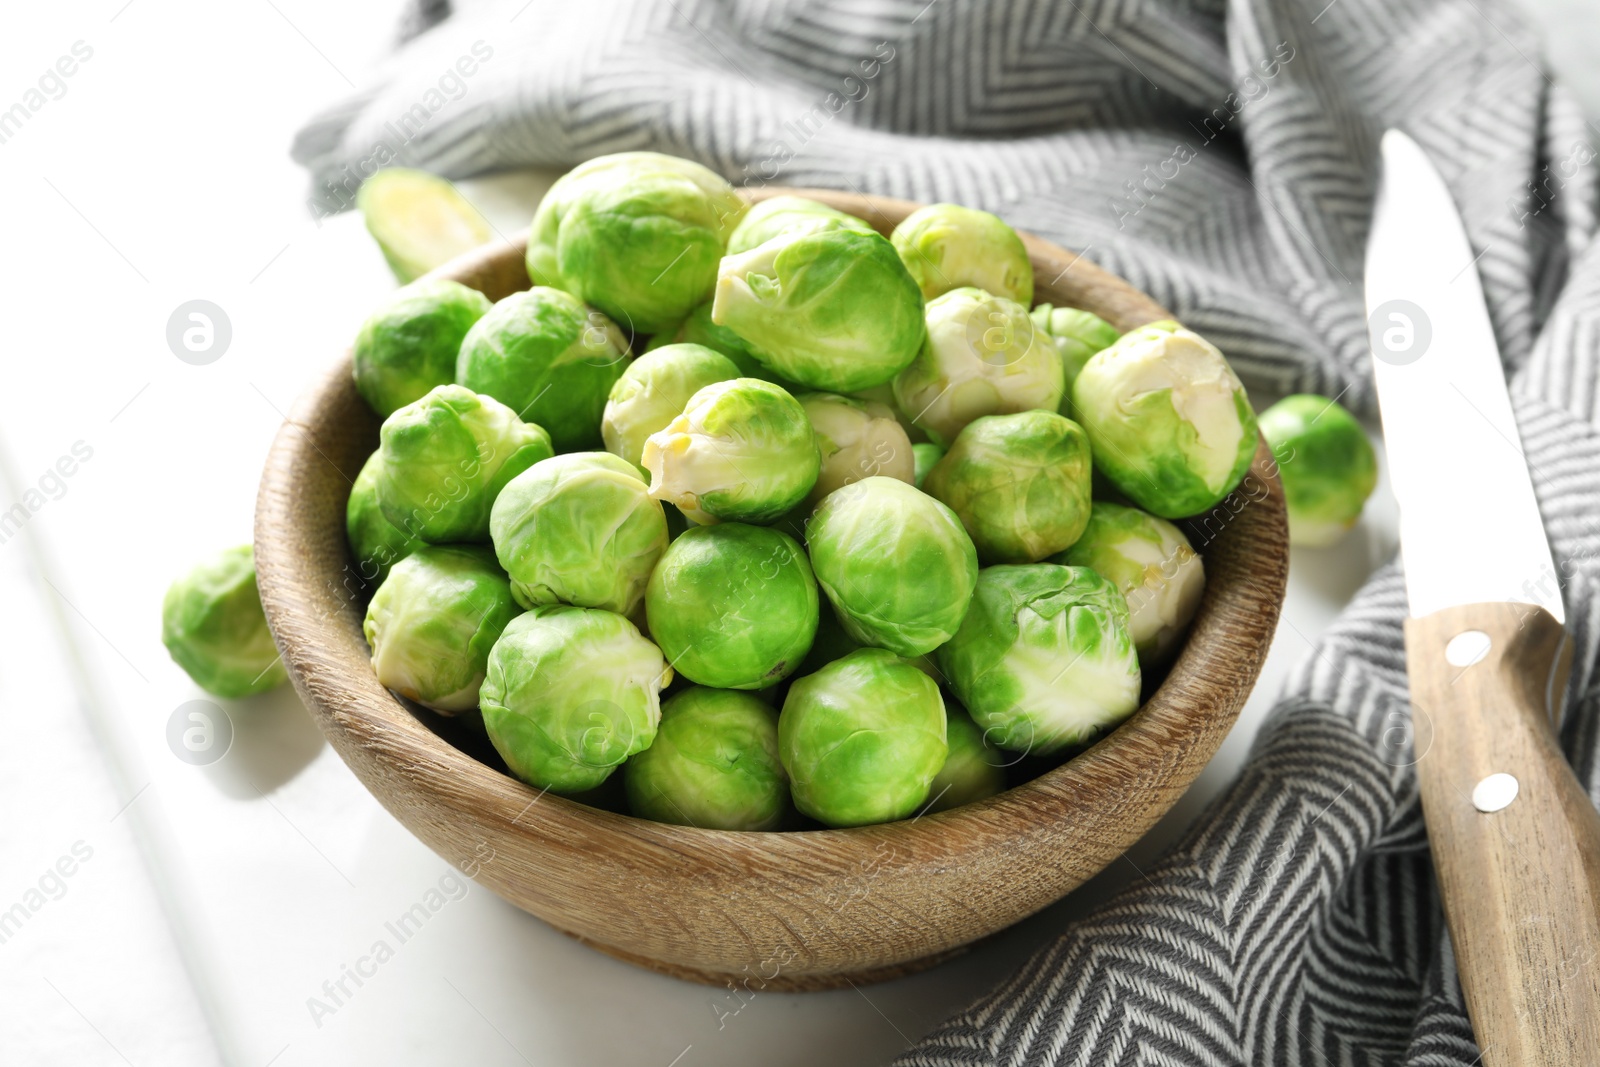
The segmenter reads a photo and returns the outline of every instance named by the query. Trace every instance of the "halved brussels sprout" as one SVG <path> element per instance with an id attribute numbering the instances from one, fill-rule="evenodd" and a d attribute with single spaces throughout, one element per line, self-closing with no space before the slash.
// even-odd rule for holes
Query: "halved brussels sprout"
<path id="1" fill-rule="evenodd" d="M 1376 487 L 1378 472 L 1375 453 L 1360 423 L 1335 401 L 1308 393 L 1288 396 L 1261 413 L 1259 427 L 1273 451 L 1287 502 L 1290 543 L 1320 548 L 1334 544 L 1358 521 L 1365 504 Z"/>
<path id="2" fill-rule="evenodd" d="M 971 537 L 982 561 L 1029 564 L 1068 547 L 1078 539 L 1089 520 L 1092 464 L 1088 438 L 1078 424 L 1052 411 L 1032 411 L 1010 415 L 984 416 L 967 425 L 928 476 L 924 491 L 953 509 Z"/>
<path id="3" fill-rule="evenodd" d="M 724 689 L 754 690 L 773 685 L 794 672 L 810 647 L 818 625 L 818 593 L 811 567 L 799 543 L 777 530 L 736 523 L 691 528 L 672 542 L 650 576 L 646 594 L 648 629 L 678 673 L 699 684 Z"/>
<path id="4" fill-rule="evenodd" d="M 239 698 L 269 691 L 285 681 L 287 674 L 265 619 L 257 586 L 252 545 L 230 548 L 202 562 L 168 586 L 162 609 L 162 640 L 173 660 L 204 690 L 221 698 Z"/>
<path id="5" fill-rule="evenodd" d="M 743 254 L 726 256 L 719 269 L 712 313 L 714 323 L 730 328 L 748 343 L 751 354 L 779 375 L 810 388 L 843 393 L 864 389 L 890 380 L 913 360 L 924 337 L 921 294 L 891 245 L 878 233 L 836 229 L 783 234 Z"/>
<path id="6" fill-rule="evenodd" d="M 394 167 L 377 171 L 363 182 L 356 193 L 356 204 L 396 278 L 405 284 L 463 253 L 490 241 L 492 231 L 487 221 L 448 180 L 423 171 Z"/>
<path id="7" fill-rule="evenodd" d="M 612 387 L 601 422 L 601 431 L 608 451 L 635 465 L 641 464 L 645 439 L 665 427 L 686 408 L 688 401 L 704 386 L 742 376 L 737 366 L 724 355 L 698 344 L 680 343 L 654 348 L 632 362 Z"/>
<path id="8" fill-rule="evenodd" d="M 849 635 L 862 643 L 887 648 L 903 656 L 916 657 L 932 651 L 955 634 L 967 610 L 978 574 L 976 551 L 959 519 L 948 507 L 901 480 L 879 477 L 869 478 L 837 490 L 823 500 L 806 524 L 807 543 L 815 575 Z"/>
<path id="9" fill-rule="evenodd" d="M 829 393 L 809 393 L 798 397 L 812 424 L 821 456 L 820 474 L 802 506 L 811 507 L 834 490 L 869 477 L 880 475 L 911 483 L 914 476 L 915 462 L 910 442 L 891 409 L 880 403 L 844 397 Z"/>
<path id="10" fill-rule="evenodd" d="M 947 758 L 946 721 L 938 686 L 922 672 L 893 653 L 879 648 L 862 648 L 792 683 L 779 718 L 780 757 L 789 776 L 796 808 L 831 827 L 857 826 L 896 820 L 912 814 L 928 800 L 930 785 Z"/>
<path id="11" fill-rule="evenodd" d="M 569 171 L 550 188 L 533 218 L 527 253 L 528 274 L 535 284 L 557 287 L 604 311 L 631 333 L 655 333 L 679 321 L 698 304 L 710 298 L 728 238 L 744 214 L 745 205 L 728 182 L 705 167 L 688 160 L 649 152 L 628 152 L 594 158 Z"/>
<path id="12" fill-rule="evenodd" d="M 523 420 L 543 426 L 557 451 L 590 450 L 601 445 L 600 422 L 610 390 L 628 367 L 629 342 L 611 321 L 569 294 L 553 288 L 538 286 L 502 299 L 472 327 L 462 342 L 456 366 L 456 383 L 506 404 Z"/>
<path id="13" fill-rule="evenodd" d="M 1128 606 L 1114 585 L 1088 568 L 1033 564 L 988 567 L 980 573 L 971 608 L 956 635 L 935 656 L 952 688 L 993 743 L 1015 751 L 1044 755 L 1090 741 L 1131 715 L 1139 705 L 1141 677 L 1138 659 L 1128 630 Z"/>
<path id="14" fill-rule="evenodd" d="M 1047 303 L 1036 306 L 1029 314 L 1035 325 L 1049 336 L 1061 359 L 1064 373 L 1064 389 L 1060 413 L 1072 418 L 1071 397 L 1073 386 L 1083 367 L 1092 356 L 1115 343 L 1121 335 L 1109 323 L 1089 311 L 1067 307 L 1056 307 Z"/>
<path id="15" fill-rule="evenodd" d="M 387 688 L 444 714 L 456 714 L 476 708 L 490 651 L 510 621 L 519 614 L 509 582 L 488 547 L 471 545 L 425 545 L 394 565 L 368 606 L 363 627 L 376 677 Z"/>
<path id="16" fill-rule="evenodd" d="M 1169 320 L 1135 329 L 1089 360 L 1074 383 L 1073 407 L 1089 437 L 1097 466 L 1122 494 L 1147 511 L 1166 519 L 1195 515 L 1219 503 L 1243 479 L 1257 448 L 1257 425 L 1244 388 L 1220 352 L 1201 337 Z"/>
<path id="17" fill-rule="evenodd" d="M 650 494 L 677 507 L 690 519 L 702 525 L 722 520 L 764 523 L 775 520 L 800 503 L 815 484 L 821 465 L 813 428 L 800 402 L 780 387 L 758 379 L 738 378 L 709 385 L 693 395 L 681 414 L 646 440 L 641 463 L 651 474 Z"/>
<path id="18" fill-rule="evenodd" d="M 640 604 L 647 580 L 669 541 L 666 519 L 660 503 L 650 496 L 644 477 L 635 466 L 605 451 L 561 455 L 536 463 L 506 485 L 494 502 L 489 526 L 497 558 L 510 577 L 515 598 L 524 608 L 557 601 L 629 615 Z"/>
<path id="19" fill-rule="evenodd" d="M 499 402 L 456 385 L 439 386 L 420 400 L 393 413 L 382 425 L 375 478 L 378 500 L 384 515 L 407 536 L 432 543 L 488 542 L 491 505 L 503 487 L 518 474 L 552 454 L 549 437 L 541 427 L 519 420 L 513 411 Z"/>
<path id="20" fill-rule="evenodd" d="M 779 196 L 762 201 L 751 206 L 728 240 L 726 254 L 736 255 L 750 250 L 774 238 L 792 233 L 807 233 L 830 229 L 850 229 L 863 233 L 874 232 L 868 223 L 815 200 L 794 196 Z"/>
<path id="21" fill-rule="evenodd" d="M 418 539 L 410 537 L 385 516 L 378 502 L 376 484 L 380 461 L 378 452 L 374 452 L 364 464 L 353 485 L 346 509 L 346 528 L 348 543 L 356 561 L 356 572 L 361 581 L 375 587 L 382 582 L 393 565 L 426 543 Z"/>
<path id="22" fill-rule="evenodd" d="M 1063 388 L 1063 373 L 1059 356 L 1019 303 L 970 287 L 952 290 L 927 304 L 927 337 L 914 361 L 894 380 L 894 395 L 901 410 L 936 443 L 948 446 L 965 425 L 984 415 L 1059 409 Z"/>
<path id="23" fill-rule="evenodd" d="M 1102 501 L 1095 503 L 1083 535 L 1066 551 L 1051 558 L 1051 562 L 1090 568 L 1110 581 L 1124 594 L 1130 611 L 1129 630 L 1144 670 L 1170 660 L 1199 606 L 1205 583 L 1203 563 L 1181 531 L 1171 523 L 1134 508 Z"/>
<path id="24" fill-rule="evenodd" d="M 723 830 L 758 831 L 779 829 L 790 809 L 788 778 L 779 759 L 777 711 L 752 695 L 694 686 L 663 702 L 658 732 L 651 746 L 628 760 L 623 773 L 631 810 L 635 815 L 662 822 Z"/>
<path id="25" fill-rule="evenodd" d="M 353 372 L 357 387 L 368 403 L 382 418 L 421 398 L 438 385 L 454 383 L 458 352 L 469 329 L 491 309 L 491 302 L 481 293 L 452 280 L 435 279 L 416 282 L 398 289 L 363 323 L 352 348 Z"/>
<path id="26" fill-rule="evenodd" d="M 1032 303 L 1034 288 L 1033 268 L 1026 248 L 1017 233 L 999 217 L 987 212 L 944 202 L 920 207 L 895 227 L 890 240 L 928 300 L 960 287 L 975 287 L 1026 306 Z"/>
<path id="27" fill-rule="evenodd" d="M 1005 789 L 1005 767 L 1008 758 L 987 741 L 983 731 L 964 711 L 946 701 L 948 757 L 931 784 L 927 811 L 931 813 L 948 810 L 992 796 Z"/>
<path id="28" fill-rule="evenodd" d="M 491 742 L 518 779 L 565 795 L 595 788 L 631 755 L 648 748 L 656 735 L 660 714 L 659 694 L 673 675 L 659 650 L 626 618 L 604 610 L 560 605 L 541 605 L 514 619 L 490 653 L 479 702 Z"/>
<path id="29" fill-rule="evenodd" d="M 914 483 L 918 489 L 924 488 L 925 479 L 932 469 L 945 456 L 945 450 L 938 445 L 927 442 L 913 444 L 914 468 Z"/>

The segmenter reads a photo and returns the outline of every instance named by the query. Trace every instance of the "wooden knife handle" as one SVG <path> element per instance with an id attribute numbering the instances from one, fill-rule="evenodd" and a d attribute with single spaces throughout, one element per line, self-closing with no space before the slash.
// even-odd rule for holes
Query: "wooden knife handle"
<path id="1" fill-rule="evenodd" d="M 1419 780 L 1433 859 L 1465 997 L 1485 1067 L 1564 1067 L 1600 1063 L 1600 817 L 1558 747 L 1548 708 L 1561 698 L 1571 646 L 1563 626 L 1542 608 L 1506 603 L 1454 607 L 1407 622 L 1405 630 Z M 1452 640 L 1468 630 L 1487 635 L 1488 651 L 1467 667 L 1449 663 L 1446 650 Z M 1498 810 L 1490 810 L 1510 793 L 1504 778 L 1479 787 L 1491 774 L 1515 777 L 1515 797 Z M 1464 638 L 1454 654 L 1458 661 L 1473 639 Z"/>

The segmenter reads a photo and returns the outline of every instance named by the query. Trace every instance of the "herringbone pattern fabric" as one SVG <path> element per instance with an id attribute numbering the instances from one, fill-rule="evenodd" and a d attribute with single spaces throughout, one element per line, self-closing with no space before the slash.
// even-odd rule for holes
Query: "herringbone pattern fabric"
<path id="1" fill-rule="evenodd" d="M 408 42 L 383 80 L 312 122 L 295 144 L 323 205 L 338 208 L 362 167 L 393 160 L 459 176 L 526 163 L 569 164 L 602 152 L 647 148 L 698 158 L 738 183 L 813 185 L 981 206 L 1117 271 L 1218 343 L 1253 388 L 1323 392 L 1369 414 L 1373 408 L 1360 280 L 1381 131 L 1399 124 L 1437 159 L 1464 212 L 1516 396 L 1518 416 L 1565 587 L 1569 625 L 1578 641 L 1564 742 L 1591 794 L 1600 796 L 1600 250 L 1596 228 L 1595 132 L 1538 68 L 1536 39 L 1502 0 L 681 0 L 456 0 L 454 14 Z M 905 1054 L 901 1064 L 1413 1065 L 1468 1067 L 1477 1060 L 1437 902 L 1417 795 L 1400 625 L 1405 599 L 1397 568 L 1377 574 L 1293 679 L 1242 777 L 1150 876 L 1045 948 L 1008 982 Z M 493 53 L 441 94 L 440 76 L 479 42 Z M 440 18 L 442 3 L 419 3 L 422 25 Z"/>

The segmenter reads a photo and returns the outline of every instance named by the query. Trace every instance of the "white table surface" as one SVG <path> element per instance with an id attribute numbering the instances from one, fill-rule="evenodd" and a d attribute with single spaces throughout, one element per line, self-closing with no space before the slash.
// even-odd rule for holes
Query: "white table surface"
<path id="1" fill-rule="evenodd" d="M 169 580 L 199 556 L 250 537 L 256 479 L 271 438 L 298 391 L 345 344 L 373 301 L 395 283 L 354 216 L 314 225 L 303 208 L 305 177 L 285 156 L 295 125 L 349 88 L 384 50 L 397 3 L 108 1 L 28 7 L 0 39 L 0 108 L 79 40 L 94 54 L 0 151 L 4 356 L 0 358 L 0 511 L 18 499 L 80 441 L 93 455 L 50 491 L 23 534 L 0 545 L 0 705 L 10 740 L 0 757 L 0 909 L 17 927 L 0 933 L 0 1045 L 16 1063 L 93 1065 L 560 1064 L 880 1063 L 995 982 L 1073 916 L 1130 881 L 1233 776 L 1286 673 L 1395 542 L 1395 506 L 1382 484 L 1360 528 L 1337 549 L 1294 552 L 1285 615 L 1261 680 L 1231 736 L 1188 795 L 1145 841 L 1071 898 L 952 964 L 897 982 L 834 993 L 733 995 L 641 971 L 588 950 L 469 883 L 456 891 L 448 866 L 382 811 L 323 741 L 291 690 L 228 705 L 237 733 L 222 761 L 199 768 L 176 759 L 164 738 L 174 708 L 201 695 L 159 644 L 159 602 Z M 208 367 L 180 363 L 165 343 L 166 320 L 177 305 L 201 297 L 222 306 L 233 326 L 229 351 Z M 386 936 L 384 925 L 441 884 L 453 894 L 422 929 L 337 1006 L 323 988 Z M 466 184 L 466 192 L 506 232 L 524 225 L 548 176 L 524 173 Z M 311 997 L 337 1009 L 314 1015 Z"/>

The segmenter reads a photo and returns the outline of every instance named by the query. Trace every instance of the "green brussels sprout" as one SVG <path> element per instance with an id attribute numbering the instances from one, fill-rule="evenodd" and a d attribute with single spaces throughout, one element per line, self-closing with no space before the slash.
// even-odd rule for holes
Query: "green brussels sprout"
<path id="1" fill-rule="evenodd" d="M 679 508 L 692 521 L 705 525 L 720 520 L 766 523 L 779 518 L 802 501 L 814 486 L 820 469 L 820 458 L 812 426 L 801 403 L 780 387 L 758 379 L 738 378 L 709 385 L 692 395 L 684 409 L 666 427 L 646 438 L 641 464 L 651 473 L 650 494 Z"/>
<path id="2" fill-rule="evenodd" d="M 519 610 L 513 600 L 510 583 L 486 545 L 425 545 L 394 565 L 368 606 L 363 627 L 376 677 L 386 688 L 444 714 L 456 714 L 476 708 L 490 650 Z"/>
<path id="3" fill-rule="evenodd" d="M 820 473 L 814 486 L 801 506 L 807 509 L 838 488 L 874 476 L 891 477 L 910 484 L 914 476 L 914 457 L 910 442 L 891 409 L 880 403 L 824 393 L 809 393 L 798 397 L 813 426 L 821 458 Z"/>
<path id="4" fill-rule="evenodd" d="M 1052 411 L 1032 411 L 1017 414 L 980 417 L 967 425 L 928 476 L 924 491 L 953 509 L 971 537 L 982 561 L 1029 564 L 1068 547 L 1081 535 L 1090 517 L 1092 462 L 1088 438 L 1078 424 Z"/>
<path id="5" fill-rule="evenodd" d="M 1083 534 L 1068 550 L 1051 558 L 1051 562 L 1090 568 L 1111 582 L 1123 594 L 1129 609 L 1129 630 L 1143 670 L 1169 661 L 1198 608 L 1205 585 L 1204 565 L 1183 534 L 1174 524 L 1134 508 L 1102 501 L 1095 503 Z"/>
<path id="6" fill-rule="evenodd" d="M 651 746 L 660 717 L 659 695 L 673 674 L 659 650 L 626 618 L 604 610 L 560 605 L 541 605 L 514 619 L 489 654 L 487 673 L 480 694 L 480 704 L 491 743 L 519 780 L 566 795 L 598 787 L 626 758 Z"/>
<path id="7" fill-rule="evenodd" d="M 378 415 L 386 417 L 396 410 L 421 398 L 438 385 L 454 383 L 460 344 L 472 326 L 491 309 L 491 302 L 480 292 L 451 280 L 433 279 L 414 282 L 397 290 L 362 326 L 352 348 L 353 375 L 359 392 Z"/>
<path id="8" fill-rule="evenodd" d="M 886 648 L 908 658 L 929 653 L 949 639 L 961 624 L 979 574 L 975 547 L 957 516 L 945 505 L 898 479 L 871 477 L 837 490 L 824 499 L 806 523 L 807 543 L 815 576 L 850 636 L 864 644 Z"/>
<path id="9" fill-rule="evenodd" d="M 374 452 L 364 464 L 353 485 L 346 509 L 346 527 L 348 543 L 356 561 L 358 578 L 374 587 L 382 582 L 393 565 L 424 545 L 423 541 L 411 537 L 389 520 L 382 511 L 377 498 L 377 474 L 381 465 L 378 452 Z"/>
<path id="10" fill-rule="evenodd" d="M 1074 383 L 1073 407 L 1089 437 L 1096 464 L 1121 493 L 1144 510 L 1168 519 L 1195 515 L 1219 503 L 1246 474 L 1257 447 L 1257 425 L 1244 388 L 1221 353 L 1200 336 L 1168 320 L 1131 331 L 1089 360 Z"/>
<path id="11" fill-rule="evenodd" d="M 1260 414 L 1259 427 L 1273 451 L 1287 503 L 1290 543 L 1323 548 L 1337 542 L 1358 520 L 1366 502 L 1376 487 L 1378 473 L 1375 453 L 1361 424 L 1337 402 L 1311 394 L 1289 395 Z"/>
<path id="12" fill-rule="evenodd" d="M 643 474 L 631 464 L 607 452 L 569 453 L 540 461 L 509 482 L 495 500 L 491 511 L 490 530 L 498 561 L 510 577 L 513 595 L 524 608 L 558 601 L 630 615 L 639 604 L 647 582 L 670 538 L 662 505 L 650 496 Z"/>
<path id="13" fill-rule="evenodd" d="M 857 826 L 890 821 L 911 815 L 928 800 L 930 785 L 947 758 L 946 721 L 938 685 L 905 660 L 881 648 L 862 648 L 793 683 L 785 699 L 778 724 L 780 758 L 790 778 L 794 804 L 803 813 L 833 827 Z"/>
<path id="14" fill-rule="evenodd" d="M 611 389 L 625 371 L 629 355 L 628 341 L 610 320 L 561 290 L 539 286 L 505 297 L 474 325 L 462 341 L 456 367 L 456 382 L 472 391 L 495 398 L 515 411 L 519 418 L 544 427 L 557 451 L 588 450 L 601 445 L 600 421 Z"/>
<path id="15" fill-rule="evenodd" d="M 787 233 L 742 254 L 725 257 L 719 269 L 712 315 L 714 323 L 731 329 L 747 342 L 751 354 L 779 375 L 813 389 L 846 393 L 888 382 L 912 361 L 924 339 L 922 296 L 888 241 L 876 232 L 836 229 Z"/>
<path id="16" fill-rule="evenodd" d="M 1018 234 L 1000 218 L 987 212 L 947 203 L 923 206 L 905 218 L 891 233 L 891 242 L 919 286 L 924 297 L 930 300 L 959 287 L 975 287 L 1026 306 L 1031 305 L 1034 291 L 1034 273 L 1027 250 Z"/>
<path id="17" fill-rule="evenodd" d="M 938 445 L 927 442 L 912 445 L 914 461 L 914 483 L 917 488 L 922 489 L 926 478 L 933 468 L 945 455 L 945 450 Z"/>
<path id="18" fill-rule="evenodd" d="M 1074 383 L 1082 368 L 1093 355 L 1115 343 L 1120 337 L 1118 331 L 1103 319 L 1089 311 L 1067 307 L 1056 307 L 1047 303 L 1036 306 L 1029 315 L 1037 328 L 1047 334 L 1061 358 L 1064 375 L 1064 389 L 1060 413 L 1072 418 L 1071 395 Z"/>
<path id="19" fill-rule="evenodd" d="M 948 810 L 992 796 L 1005 789 L 1005 757 L 986 739 L 983 730 L 963 711 L 946 701 L 948 757 L 931 784 L 927 811 L 931 813 Z"/>
<path id="20" fill-rule="evenodd" d="M 645 598 L 649 632 L 680 675 L 699 684 L 724 689 L 754 690 L 769 686 L 792 674 L 811 646 L 818 624 L 818 594 L 812 568 L 797 541 L 778 530 L 735 523 L 691 528 L 671 543 L 650 576 Z"/>
<path id="21" fill-rule="evenodd" d="M 1063 373 L 1060 359 L 1041 331 L 1037 330 L 1023 305 L 969 286 L 951 291 L 929 302 L 926 310 L 927 336 L 915 360 L 894 379 L 894 393 L 898 406 L 936 443 L 948 446 L 968 423 L 984 415 L 1059 409 L 1063 390 Z"/>
<path id="22" fill-rule="evenodd" d="M 356 203 L 364 218 L 365 224 L 398 280 L 405 284 L 462 254 L 489 241 L 492 235 L 488 222 L 448 180 L 423 171 L 397 167 L 381 169 L 366 179 L 357 190 Z"/>
<path id="23" fill-rule="evenodd" d="M 663 702 L 658 731 L 651 746 L 629 759 L 622 772 L 632 813 L 661 822 L 723 830 L 756 831 L 779 829 L 790 809 L 788 779 L 779 758 L 777 712 L 754 695 L 695 686 Z"/>
<path id="24" fill-rule="evenodd" d="M 727 357 L 739 370 L 739 376 L 757 378 L 779 385 L 791 393 L 804 392 L 806 387 L 796 385 L 772 371 L 751 353 L 748 344 L 731 330 L 715 324 L 711 319 L 712 303 L 708 301 L 696 307 L 677 327 L 655 335 L 646 348 L 647 352 L 668 344 L 681 343 L 697 344 L 711 349 Z"/>
<path id="25" fill-rule="evenodd" d="M 745 204 L 724 179 L 698 163 L 653 152 L 628 152 L 594 158 L 569 171 L 550 188 L 534 216 L 528 242 L 527 269 L 533 283 L 562 289 L 605 312 L 632 332 L 650 334 L 679 321 L 698 304 L 710 298 L 728 238 L 744 214 Z"/>
<path id="26" fill-rule="evenodd" d="M 382 423 L 375 481 L 382 514 L 409 537 L 433 543 L 488 542 L 491 505 L 501 489 L 516 475 L 553 454 L 548 435 L 541 427 L 520 421 L 512 410 L 490 397 L 478 395 L 458 385 L 439 386 L 420 400 L 395 412 Z"/>
<path id="27" fill-rule="evenodd" d="M 760 202 L 750 207 L 729 238 L 726 255 L 736 255 L 748 251 L 774 238 L 792 233 L 807 233 L 830 229 L 849 229 L 864 233 L 874 232 L 868 223 L 815 200 L 794 196 L 778 196 Z"/>
<path id="28" fill-rule="evenodd" d="M 269 691 L 286 681 L 287 675 L 264 615 L 257 585 L 252 545 L 230 548 L 199 564 L 168 587 L 162 607 L 162 640 L 173 660 L 204 690 L 221 698 L 239 698 Z"/>
<path id="29" fill-rule="evenodd" d="M 935 656 L 951 687 L 993 743 L 1015 751 L 1046 754 L 1089 741 L 1131 715 L 1139 705 L 1141 678 L 1139 664 L 1128 629 L 1128 605 L 1116 587 L 1089 568 L 1035 564 L 993 566 L 980 572 L 971 608 L 956 635 Z"/>
<path id="30" fill-rule="evenodd" d="M 601 433 L 608 451 L 637 466 L 641 462 L 645 439 L 665 427 L 683 410 L 692 396 L 704 386 L 742 376 L 737 366 L 725 356 L 700 344 L 680 343 L 654 348 L 630 364 L 612 387 L 601 422 Z"/>

